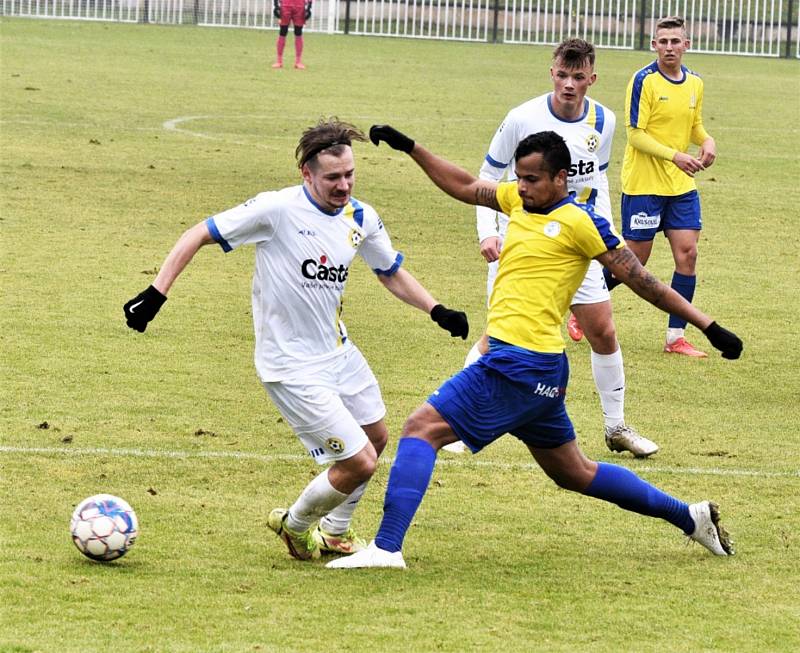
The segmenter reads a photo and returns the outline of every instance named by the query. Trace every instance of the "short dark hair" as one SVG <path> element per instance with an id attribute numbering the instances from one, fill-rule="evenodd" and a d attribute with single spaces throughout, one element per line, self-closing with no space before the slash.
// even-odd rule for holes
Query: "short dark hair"
<path id="1" fill-rule="evenodd" d="M 344 122 L 335 117 L 321 118 L 316 125 L 305 130 L 302 135 L 295 153 L 300 168 L 307 163 L 312 164 L 320 153 L 324 152 L 339 156 L 343 153 L 345 147 L 351 145 L 353 141 L 367 141 L 366 137 L 362 131 L 350 123 Z"/>
<path id="2" fill-rule="evenodd" d="M 656 24 L 655 30 L 656 32 L 661 29 L 670 29 L 679 28 L 685 30 L 685 21 L 682 17 L 674 16 L 667 16 L 659 19 Z"/>
<path id="3" fill-rule="evenodd" d="M 528 136 L 519 143 L 514 154 L 514 162 L 533 153 L 541 153 L 546 169 L 553 178 L 561 170 L 569 170 L 571 163 L 570 153 L 565 141 L 560 135 L 552 131 L 543 131 Z"/>
<path id="4" fill-rule="evenodd" d="M 583 39 L 577 38 L 571 38 L 563 41 L 556 47 L 553 53 L 553 61 L 562 61 L 564 65 L 570 69 L 582 67 L 586 61 L 593 67 L 595 62 L 595 50 L 592 44 Z"/>

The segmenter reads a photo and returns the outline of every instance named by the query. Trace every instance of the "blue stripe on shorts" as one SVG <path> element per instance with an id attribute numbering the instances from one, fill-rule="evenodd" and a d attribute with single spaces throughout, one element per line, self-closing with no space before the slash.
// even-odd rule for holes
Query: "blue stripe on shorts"
<path id="1" fill-rule="evenodd" d="M 497 346 L 499 341 L 494 341 L 489 352 L 448 380 L 428 398 L 428 402 L 436 409 L 459 437 L 474 452 L 479 451 L 506 433 L 510 433 L 525 443 L 539 448 L 554 448 L 575 439 L 574 428 L 567 414 L 564 401 L 570 369 L 565 354 L 541 354 L 511 346 Z"/>

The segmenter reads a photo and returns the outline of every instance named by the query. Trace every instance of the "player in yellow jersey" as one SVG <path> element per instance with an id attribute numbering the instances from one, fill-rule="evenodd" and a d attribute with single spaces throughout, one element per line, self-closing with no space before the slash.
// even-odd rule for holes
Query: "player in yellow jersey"
<path id="1" fill-rule="evenodd" d="M 551 130 L 563 137 L 570 151 L 571 162 L 568 179 L 568 190 L 580 203 L 590 205 L 596 213 L 613 222 L 607 170 L 609 166 L 617 118 L 612 111 L 586 95 L 596 80 L 594 46 L 582 39 L 571 38 L 563 41 L 555 48 L 549 72 L 553 87 L 551 91 L 530 100 L 510 110 L 494 135 L 479 174 L 480 179 L 499 181 L 505 176 L 510 180 L 514 180 L 513 155 L 519 142 L 532 133 Z M 613 451 L 630 451 L 635 457 L 647 457 L 660 450 L 657 444 L 641 435 L 625 421 L 625 373 L 622 351 L 618 340 L 609 293 L 600 263 L 592 260 L 584 280 L 571 302 L 572 314 L 567 324 L 567 333 L 577 342 L 585 335 L 589 343 L 592 375 L 603 412 L 605 443 Z M 486 207 L 476 208 L 480 253 L 488 261 L 487 296 L 491 294 L 509 218 Z M 480 356 L 485 344 L 483 337 L 469 352 L 465 363 L 469 364 Z M 465 445 L 460 441 L 446 447 L 449 452 L 464 452 Z"/>
<path id="2" fill-rule="evenodd" d="M 682 58 L 689 45 L 683 18 L 667 17 L 658 21 L 652 44 L 658 59 L 635 73 L 627 86 L 625 114 L 628 141 L 622 167 L 622 230 L 628 246 L 644 265 L 648 261 L 656 233 L 662 230 L 669 241 L 675 265 L 671 286 L 688 301 L 692 302 L 696 284 L 697 245 L 702 224 L 701 211 L 694 175 L 712 165 L 716 157 L 715 141 L 706 131 L 702 123 L 703 80 L 682 64 Z M 686 320 L 670 314 L 664 351 L 696 357 L 708 356 L 687 342 L 684 335 Z M 696 157 L 688 153 L 690 142 L 700 147 Z M 605 271 L 609 288 L 617 285 Z"/>
<path id="3" fill-rule="evenodd" d="M 328 568 L 388 567 L 405 568 L 401 544 L 428 486 L 439 448 L 460 438 L 475 453 L 509 432 L 525 444 L 538 464 L 561 487 L 610 502 L 637 513 L 665 519 L 720 557 L 733 553 L 729 537 L 719 524 L 718 508 L 708 500 L 689 505 L 657 489 L 624 467 L 589 460 L 578 447 L 564 401 L 569 372 L 560 326 L 593 258 L 598 260 L 638 294 L 666 312 L 674 312 L 701 329 L 726 358 L 739 358 L 742 342 L 649 273 L 616 234 L 609 220 L 576 203 L 568 192 L 569 150 L 563 138 L 550 130 L 523 138 L 513 155 L 517 182 L 499 183 L 480 179 L 435 155 L 388 125 L 372 126 L 369 138 L 408 153 L 440 189 L 465 203 L 486 206 L 507 214 L 510 220 L 489 305 L 488 327 L 489 351 L 443 384 L 407 419 L 387 485 L 383 518 L 375 539 L 365 550 L 329 563 Z"/>

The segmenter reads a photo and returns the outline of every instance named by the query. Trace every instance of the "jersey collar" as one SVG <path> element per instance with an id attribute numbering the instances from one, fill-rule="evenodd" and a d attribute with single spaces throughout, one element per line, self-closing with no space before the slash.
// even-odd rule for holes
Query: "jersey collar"
<path id="1" fill-rule="evenodd" d="M 573 195 L 567 195 L 566 197 L 560 200 L 556 203 L 552 205 L 545 209 L 541 210 L 537 212 L 538 214 L 545 215 L 549 214 L 554 211 L 566 204 L 576 204 Z"/>
<path id="2" fill-rule="evenodd" d="M 677 80 L 672 79 L 666 76 L 661 70 L 658 65 L 658 61 L 657 60 L 653 62 L 654 69 L 655 68 L 663 79 L 673 84 L 682 84 L 686 80 L 688 69 L 685 65 L 681 65 L 681 71 L 682 75 L 681 79 Z"/>
<path id="3" fill-rule="evenodd" d="M 344 207 L 341 207 L 333 211 L 329 211 L 320 206 L 314 199 L 304 184 L 303 183 L 302 188 L 304 193 L 309 202 L 318 210 L 324 214 L 330 216 L 336 216 L 340 214 L 344 209 Z"/>
<path id="4" fill-rule="evenodd" d="M 573 120 L 566 120 L 557 115 L 553 109 L 552 102 L 552 93 L 549 93 L 546 98 L 548 110 L 555 119 L 561 122 L 568 123 L 576 123 L 585 120 L 589 110 L 589 100 L 586 98 L 584 98 L 584 106 L 582 114 L 577 118 Z"/>

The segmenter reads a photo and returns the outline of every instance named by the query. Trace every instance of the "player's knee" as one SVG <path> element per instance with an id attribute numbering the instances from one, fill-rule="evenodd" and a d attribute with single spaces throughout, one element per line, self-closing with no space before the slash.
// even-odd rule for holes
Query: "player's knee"
<path id="1" fill-rule="evenodd" d="M 613 320 L 609 319 L 607 320 L 597 320 L 583 327 L 585 336 L 589 342 L 594 352 L 601 353 L 613 353 L 618 348 L 616 330 Z"/>
<path id="2" fill-rule="evenodd" d="M 346 468 L 347 474 L 355 483 L 359 484 L 369 480 L 375 473 L 377 466 L 377 453 L 372 446 L 367 445 L 361 452 L 347 462 Z"/>
<path id="3" fill-rule="evenodd" d="M 303 26 L 299 26 L 295 25 L 294 28 L 294 33 L 295 37 L 299 37 L 302 36 L 303 30 Z"/>
<path id="4" fill-rule="evenodd" d="M 572 468 L 568 468 L 552 469 L 547 471 L 548 476 L 561 488 L 567 490 L 577 492 L 583 492 L 591 483 L 593 476 L 589 469 L 583 466 L 577 466 Z"/>
<path id="5" fill-rule="evenodd" d="M 431 424 L 430 420 L 425 409 L 425 404 L 414 411 L 406 420 L 403 427 L 402 436 L 408 436 L 423 437 L 428 434 Z"/>
<path id="6" fill-rule="evenodd" d="M 279 35 L 284 37 L 288 35 L 289 27 L 288 23 L 285 25 L 280 25 L 279 28 Z"/>
<path id="7" fill-rule="evenodd" d="M 681 257 L 682 263 L 685 268 L 693 270 L 695 269 L 698 255 L 697 247 L 693 246 L 682 253 Z"/>

